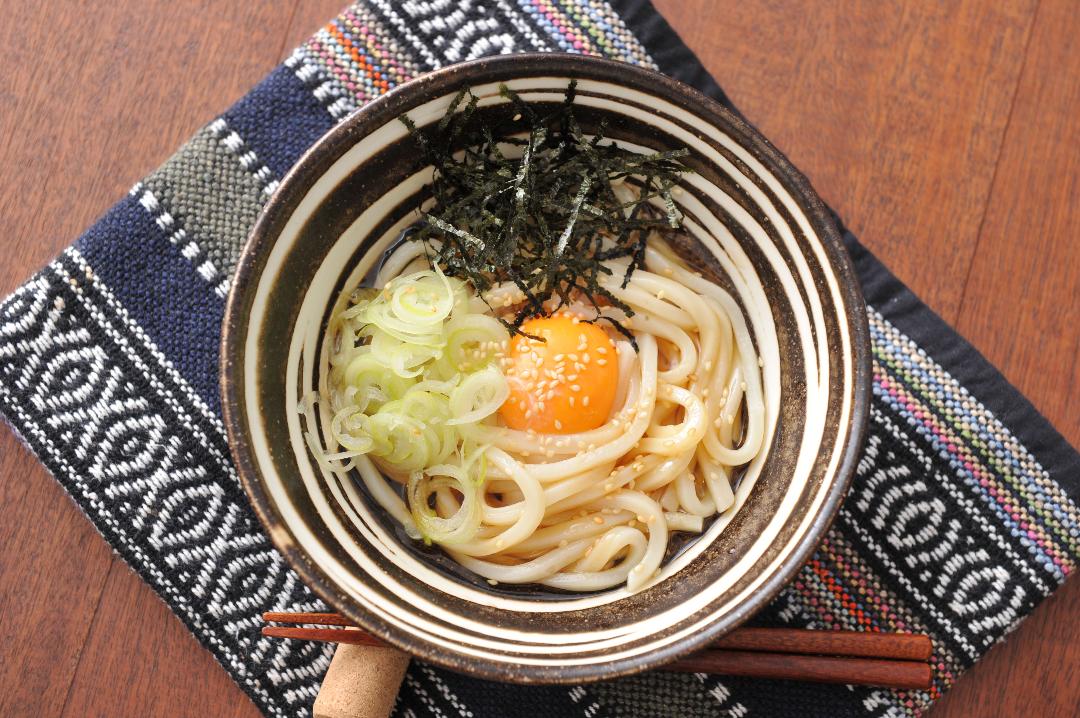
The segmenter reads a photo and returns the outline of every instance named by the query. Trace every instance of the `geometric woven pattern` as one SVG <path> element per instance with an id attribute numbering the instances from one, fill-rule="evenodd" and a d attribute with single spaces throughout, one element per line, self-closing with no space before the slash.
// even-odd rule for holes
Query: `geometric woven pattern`
<path id="1" fill-rule="evenodd" d="M 280 178 L 310 144 L 347 114 L 402 82 L 444 65 L 482 55 L 532 50 L 591 53 L 659 69 L 727 102 L 715 83 L 647 2 L 582 0 L 362 0 L 331 21 L 240 101 L 212 122 L 124 198 L 68 250 L 0 305 L 0 411 L 119 553 L 150 584 L 267 715 L 307 716 L 333 649 L 322 644 L 262 639 L 258 615 L 265 610 L 320 610 L 321 604 L 292 573 L 264 535 L 236 479 L 221 424 L 217 381 L 218 343 L 228 281 L 243 239 Z M 929 632 L 935 638 L 934 687 L 929 691 L 894 691 L 657 672 L 606 683 L 575 687 L 516 687 L 477 681 L 413 661 L 396 705 L 400 716 L 898 716 L 919 714 L 1072 572 L 1080 555 L 1080 458 L 1016 391 L 845 232 L 869 307 L 874 363 L 874 396 L 868 440 L 850 492 L 827 539 L 791 584 L 755 621 L 816 628 Z"/>

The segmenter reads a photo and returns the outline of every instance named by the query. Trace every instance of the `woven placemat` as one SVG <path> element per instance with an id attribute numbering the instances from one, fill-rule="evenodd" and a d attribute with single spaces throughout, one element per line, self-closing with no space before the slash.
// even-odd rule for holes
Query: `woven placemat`
<path id="1" fill-rule="evenodd" d="M 340 119 L 382 92 L 431 69 L 486 54 L 528 50 L 586 52 L 659 69 L 727 103 L 722 91 L 647 1 L 635 0 L 436 0 L 401 3 L 367 0 L 354 4 L 309 40 L 238 103 L 197 133 L 166 164 L 139 184 L 68 250 L 0 305 L 0 411 L 118 552 L 151 585 L 266 714 L 307 716 L 333 649 L 327 645 L 269 640 L 258 635 L 262 610 L 318 610 L 320 604 L 285 564 L 262 532 L 237 482 L 221 424 L 217 380 L 219 334 L 229 279 L 245 236 L 278 180 L 306 148 Z M 585 687 L 517 687 L 474 680 L 413 662 L 395 708 L 401 716 L 849 716 L 919 714 L 1063 581 L 1076 565 L 1080 538 L 1080 457 L 1000 374 L 913 295 L 845 230 L 869 307 L 874 359 L 874 398 L 868 441 L 848 498 L 824 544 L 780 597 L 755 621 L 816 628 L 926 632 L 935 637 L 934 686 L 930 691 L 896 691 L 658 672 Z"/>

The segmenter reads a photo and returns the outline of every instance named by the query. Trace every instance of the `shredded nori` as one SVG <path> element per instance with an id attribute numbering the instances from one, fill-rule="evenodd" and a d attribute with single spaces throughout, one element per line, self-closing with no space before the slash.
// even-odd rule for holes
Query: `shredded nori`
<path id="1" fill-rule="evenodd" d="M 643 155 L 624 148 L 606 138 L 602 122 L 589 138 L 581 129 L 574 114 L 576 81 L 567 86 L 563 102 L 543 114 L 504 85 L 499 89 L 516 113 L 508 127 L 494 128 L 477 119 L 477 98 L 468 87 L 457 94 L 443 118 L 432 128 L 421 131 L 408 116 L 400 117 L 435 170 L 431 190 L 434 202 L 409 237 L 428 245 L 430 259 L 449 275 L 469 280 L 480 293 L 501 282 L 513 282 L 524 294 L 527 300 L 507 326 L 515 334 L 528 317 L 551 314 L 578 297 L 599 311 L 607 303 L 632 316 L 632 309 L 599 284 L 600 274 L 612 274 L 603 261 L 629 257 L 623 287 L 644 259 L 646 240 L 651 232 L 669 233 L 680 227 L 681 217 L 670 194 L 680 174 L 689 171 L 678 159 L 688 153 L 686 149 Z M 623 180 L 634 184 L 640 192 L 632 201 L 620 201 L 611 183 Z M 632 342 L 634 336 L 614 319 L 603 317 Z M 521 148 L 506 156 L 499 146 Z M 662 210 L 649 203 L 658 197 Z"/>

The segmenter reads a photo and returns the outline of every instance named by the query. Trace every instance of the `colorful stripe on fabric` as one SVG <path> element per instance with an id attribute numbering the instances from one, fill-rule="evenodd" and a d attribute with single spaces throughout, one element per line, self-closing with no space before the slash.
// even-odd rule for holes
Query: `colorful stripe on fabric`
<path id="1" fill-rule="evenodd" d="M 910 340 L 904 337 L 879 314 L 873 312 L 870 323 L 875 355 L 874 394 L 914 424 L 961 478 L 984 489 L 986 501 L 1011 530 L 1011 535 L 1036 555 L 1037 559 L 1060 583 L 1076 565 L 1076 556 L 1080 551 L 1080 515 L 1077 508 L 1013 436 L 957 383 Z"/>
<path id="2" fill-rule="evenodd" d="M 540 27 L 554 38 L 560 51 L 606 56 L 610 58 L 654 68 L 655 64 L 620 18 L 606 3 L 592 1 L 580 3 L 551 0 L 519 0 L 518 5 L 532 16 Z"/>
<path id="3" fill-rule="evenodd" d="M 321 644 L 273 641 L 258 634 L 262 610 L 318 610 L 322 605 L 297 578 L 262 532 L 234 475 L 221 422 L 217 380 L 218 344 L 226 283 L 243 238 L 271 190 L 303 152 L 329 128 L 373 98 L 431 69 L 488 53 L 557 50 L 594 54 L 654 68 L 679 41 L 665 31 L 646 3 L 620 2 L 624 16 L 655 27 L 637 37 L 609 4 L 595 0 L 360 0 L 345 10 L 116 205 L 67 252 L 0 304 L 0 410 L 112 545 L 163 598 L 268 716 L 307 716 L 333 649 Z M 756 621 L 828 630 L 917 631 L 934 637 L 934 686 L 928 691 L 896 691 L 657 672 L 592 686 L 511 686 L 489 683 L 414 662 L 398 698 L 394 715 L 407 717 L 537 715 L 551 718 L 629 716 L 917 716 L 1073 571 L 1080 553 L 1080 509 L 1020 440 L 925 350 L 894 325 L 892 296 L 869 310 L 874 359 L 873 401 L 867 442 L 847 498 L 827 538 L 796 578 Z M 886 271 L 872 258 L 859 269 L 865 287 Z M 681 61 L 702 86 L 712 82 L 687 51 Z M 938 333 L 956 347 L 963 341 L 943 326 Z M 1009 389 L 1000 378 L 983 391 Z M 866 254 L 849 234 L 855 255 Z"/>

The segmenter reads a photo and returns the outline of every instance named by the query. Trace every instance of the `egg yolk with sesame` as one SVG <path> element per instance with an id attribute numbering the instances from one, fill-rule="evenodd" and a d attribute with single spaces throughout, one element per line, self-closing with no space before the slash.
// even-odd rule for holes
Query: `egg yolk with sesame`
<path id="1" fill-rule="evenodd" d="M 505 425 L 517 430 L 533 430 L 539 433 L 568 434 L 596 429 L 607 421 L 616 396 L 619 377 L 615 346 L 603 329 L 566 314 L 531 319 L 521 326 L 521 331 L 529 336 L 516 335 L 510 345 L 504 368 L 511 394 L 499 410 Z"/>

